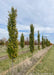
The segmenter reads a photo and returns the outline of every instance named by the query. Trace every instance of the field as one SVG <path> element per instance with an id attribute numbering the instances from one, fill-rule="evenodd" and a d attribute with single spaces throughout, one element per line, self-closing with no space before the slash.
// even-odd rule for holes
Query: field
<path id="1" fill-rule="evenodd" d="M 26 75 L 27 71 L 30 70 L 35 65 L 35 63 L 39 61 L 39 59 L 43 56 L 43 54 L 45 54 L 47 52 L 47 54 L 45 56 L 42 61 L 39 63 L 40 64 L 35 67 L 35 69 L 32 70 L 32 72 L 29 73 L 29 75 L 39 75 L 37 73 L 41 74 L 40 73 L 54 73 L 54 65 L 53 65 L 54 59 L 53 58 L 54 57 L 54 46 L 52 46 L 52 49 L 51 46 L 50 47 L 47 47 L 45 49 L 38 50 L 37 46 L 35 46 L 35 49 L 33 54 L 33 57 L 32 54 L 30 53 L 30 51 L 23 54 L 21 54 L 16 58 L 16 61 L 14 62 L 14 67 L 17 67 L 17 68 L 14 68 L 15 75 L 19 74 L 19 75 Z M 8 58 L 3 60 L 0 60 L 0 73 L 2 73 L 6 71 L 11 68 L 11 64 L 12 64 L 10 59 Z M 26 46 L 23 49 L 20 48 L 19 50 L 20 50 L 20 52 L 22 52 L 22 50 L 24 51 L 29 50 L 29 47 Z M 1 54 L 4 50 L 6 53 L 5 55 L 7 55 L 6 48 L 0 46 L 1 49 Z M 6 75 L 11 75 L 11 72 L 9 72 Z M 51 49 L 48 52 L 47 51 L 48 49 Z M 20 64 L 18 67 L 17 66 L 19 64 Z M 3 53 L 2 56 L 4 56 Z M 17 72 L 16 72 L 16 69 L 17 69 Z M 10 73 L 10 74 L 9 74 Z M 20 73 L 20 74 L 19 73 Z"/>
<path id="2" fill-rule="evenodd" d="M 54 75 L 54 0 L 0 0 L 0 75 Z"/>
<path id="3" fill-rule="evenodd" d="M 0 46 L 0 57 L 5 56 L 3 55 L 7 55 L 7 47 L 5 46 Z M 20 46 L 19 45 L 19 51 L 20 53 L 23 49 L 23 51 L 28 50 L 29 50 L 29 46 L 28 49 L 26 45 L 22 50 Z"/>
<path id="4" fill-rule="evenodd" d="M 4 60 L 0 60 L 0 73 L 10 68 L 11 66 L 11 60 L 8 58 Z M 31 57 L 33 55 L 29 52 L 31 51 L 28 52 L 24 54 L 18 55 L 20 56 L 16 58 L 16 62 L 13 64 L 15 65 L 21 62 L 27 58 Z M 7 47 L 1 47 L 1 51 L 0 55 L 2 53 L 1 57 L 2 56 L 5 56 L 3 54 L 7 55 L 6 48 Z M 28 50 L 29 50 L 29 47 L 25 46 L 23 49 L 23 51 Z M 34 54 L 38 51 L 37 48 L 37 46 L 35 46 L 35 49 Z M 21 47 L 20 50 L 19 48 L 20 52 L 22 51 Z M 5 54 L 4 52 L 5 50 Z"/>
<path id="5" fill-rule="evenodd" d="M 0 57 L 7 55 L 8 55 L 7 52 L 7 47 L 5 46 L 0 46 Z M 25 45 L 26 46 L 22 49 L 19 45 L 19 49 L 18 52 L 29 50 L 29 46 Z M 35 49 L 37 49 L 37 46 L 35 46 Z"/>
<path id="6" fill-rule="evenodd" d="M 54 75 L 54 46 L 53 46 L 46 55 L 40 63 L 40 64 L 36 66 L 34 70 L 32 72 L 31 71 L 29 75 Z"/>

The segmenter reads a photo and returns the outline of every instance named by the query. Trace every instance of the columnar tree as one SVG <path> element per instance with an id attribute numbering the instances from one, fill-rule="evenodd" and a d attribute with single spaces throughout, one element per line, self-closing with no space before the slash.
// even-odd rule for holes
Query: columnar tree
<path id="1" fill-rule="evenodd" d="M 15 10 L 12 6 L 11 11 L 12 12 L 9 12 L 8 24 L 7 28 L 8 27 L 9 36 L 7 49 L 8 55 L 9 57 L 12 61 L 12 66 L 13 68 L 13 63 L 15 59 L 18 55 L 18 39 L 17 41 L 18 36 L 18 32 L 16 26 L 16 20 L 17 14 L 17 10 Z M 12 73 L 12 75 L 13 75 L 13 74 Z"/>
<path id="2" fill-rule="evenodd" d="M 48 46 L 50 46 L 50 41 L 48 39 Z"/>
<path id="3" fill-rule="evenodd" d="M 42 35 L 42 49 L 44 49 L 44 39 Z"/>
<path id="4" fill-rule="evenodd" d="M 29 44 L 28 36 L 27 38 L 27 42 L 26 40 L 27 48 Z"/>
<path id="5" fill-rule="evenodd" d="M 38 48 L 40 51 L 40 34 L 38 30 Z"/>
<path id="6" fill-rule="evenodd" d="M 34 28 L 32 23 L 30 26 L 30 33 L 29 38 L 30 50 L 33 56 L 34 48 Z"/>
<path id="7" fill-rule="evenodd" d="M 46 46 L 48 46 L 48 39 L 46 37 Z"/>
<path id="8" fill-rule="evenodd" d="M 46 37 L 46 47 L 48 43 L 48 39 Z"/>
<path id="9" fill-rule="evenodd" d="M 46 41 L 46 46 L 50 46 L 50 42 L 47 38 Z"/>
<path id="10" fill-rule="evenodd" d="M 50 41 L 48 41 L 48 46 L 50 46 Z"/>
<path id="11" fill-rule="evenodd" d="M 25 43 L 24 42 L 24 36 L 22 32 L 20 40 L 20 44 L 21 48 L 24 48 Z"/>
<path id="12" fill-rule="evenodd" d="M 46 41 L 44 37 L 44 49 L 46 46 Z"/>

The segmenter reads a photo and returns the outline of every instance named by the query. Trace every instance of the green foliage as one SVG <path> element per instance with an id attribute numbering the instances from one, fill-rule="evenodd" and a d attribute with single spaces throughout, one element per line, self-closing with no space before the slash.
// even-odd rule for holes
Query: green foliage
<path id="1" fill-rule="evenodd" d="M 40 35 L 38 30 L 38 48 L 40 51 Z"/>
<path id="2" fill-rule="evenodd" d="M 46 46 L 46 41 L 44 37 L 44 49 Z"/>
<path id="3" fill-rule="evenodd" d="M 45 45 L 43 44 L 45 44 L 44 40 L 45 41 L 42 35 L 42 49 L 46 48 L 45 47 Z"/>
<path id="4" fill-rule="evenodd" d="M 16 20 L 17 14 L 17 10 L 15 10 L 12 6 L 11 11 L 12 12 L 9 12 L 8 25 L 8 29 L 9 35 L 8 44 L 7 51 L 10 58 L 10 59 L 14 60 L 14 58 L 16 58 L 18 54 L 18 39 L 17 41 L 18 36 L 18 32 L 16 26 Z"/>
<path id="5" fill-rule="evenodd" d="M 21 36 L 20 43 L 21 48 L 23 48 L 25 44 L 24 41 L 24 36 L 22 32 Z"/>
<path id="6" fill-rule="evenodd" d="M 46 46 L 50 46 L 50 41 L 46 38 L 45 40 L 42 35 L 42 49 L 46 47 Z"/>
<path id="7" fill-rule="evenodd" d="M 47 47 L 48 40 L 46 37 L 46 45 Z"/>
<path id="8" fill-rule="evenodd" d="M 46 46 L 50 46 L 50 42 L 47 38 L 46 41 Z"/>
<path id="9" fill-rule="evenodd" d="M 29 38 L 30 50 L 32 54 L 34 50 L 34 28 L 32 23 L 30 26 L 30 33 Z"/>

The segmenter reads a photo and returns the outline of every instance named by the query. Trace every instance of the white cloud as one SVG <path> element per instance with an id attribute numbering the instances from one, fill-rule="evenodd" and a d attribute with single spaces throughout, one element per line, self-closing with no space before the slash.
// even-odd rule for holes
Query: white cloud
<path id="1" fill-rule="evenodd" d="M 54 33 L 54 28 L 52 27 L 41 27 L 41 25 L 33 24 L 35 33 L 39 30 L 42 34 L 42 32 L 47 33 Z M 30 25 L 23 25 L 17 24 L 18 31 L 19 30 L 26 30 L 30 31 Z"/>
<path id="2" fill-rule="evenodd" d="M 7 40 L 8 38 L 8 31 L 4 29 L 0 28 L 0 39 L 4 38 L 4 36 Z"/>
<path id="3" fill-rule="evenodd" d="M 36 34 L 38 30 L 42 33 L 44 32 L 45 33 L 54 33 L 54 0 L 13 0 L 15 1 L 11 0 L 12 1 L 8 0 L 0 0 L 0 24 L 7 25 L 8 15 L 8 11 L 10 11 L 12 6 L 15 6 L 13 7 L 17 8 L 18 12 L 16 13 L 18 14 L 17 21 L 17 26 L 18 30 L 25 30 L 23 31 L 24 35 L 26 36 L 29 35 L 29 32 L 24 32 L 25 31 L 28 30 L 26 31 L 30 31 L 30 25 L 31 23 L 34 24 L 35 32 Z M 3 36 L 8 37 L 8 35 L 7 30 L 4 30 L 8 28 L 2 29 L 2 27 L 0 27 L 0 38 L 5 37 Z M 19 36 L 20 36 L 22 32 L 19 32 Z"/>

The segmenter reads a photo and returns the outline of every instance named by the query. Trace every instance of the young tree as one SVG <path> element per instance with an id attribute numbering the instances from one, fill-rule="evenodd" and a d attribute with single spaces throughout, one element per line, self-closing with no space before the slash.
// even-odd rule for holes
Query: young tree
<path id="1" fill-rule="evenodd" d="M 44 49 L 46 46 L 46 41 L 44 37 Z"/>
<path id="2" fill-rule="evenodd" d="M 12 60 L 12 68 L 13 68 L 13 63 L 15 59 L 18 56 L 18 40 L 17 39 L 18 38 L 18 32 L 16 27 L 16 17 L 17 17 L 17 10 L 14 9 L 13 7 L 11 8 L 11 12 L 9 12 L 9 18 L 8 18 L 8 32 L 9 32 L 8 46 L 7 46 L 7 52 L 8 52 L 8 55 L 9 57 Z M 12 75 L 13 75 L 13 72 L 12 72 Z M 13 71 L 13 70 L 12 70 Z"/>
<path id="3" fill-rule="evenodd" d="M 24 36 L 22 32 L 21 36 L 20 43 L 21 48 L 24 48 L 25 43 L 24 42 Z"/>
<path id="4" fill-rule="evenodd" d="M 50 42 L 47 38 L 46 41 L 46 46 L 50 46 Z"/>
<path id="5" fill-rule="evenodd" d="M 46 42 L 44 37 L 44 49 L 46 46 Z"/>
<path id="6" fill-rule="evenodd" d="M 48 39 L 46 37 L 46 47 L 48 43 Z"/>
<path id="7" fill-rule="evenodd" d="M 48 41 L 48 46 L 50 46 L 50 41 Z"/>
<path id="8" fill-rule="evenodd" d="M 40 51 L 40 35 L 38 30 L 38 48 Z"/>
<path id="9" fill-rule="evenodd" d="M 47 46 L 50 46 L 50 42 L 47 38 Z"/>
<path id="10" fill-rule="evenodd" d="M 44 39 L 42 35 L 42 49 L 44 49 L 45 48 L 44 43 Z"/>
<path id="11" fill-rule="evenodd" d="M 27 46 L 28 48 L 29 43 L 28 36 L 27 38 L 27 42 L 26 40 Z"/>
<path id="12" fill-rule="evenodd" d="M 32 23 L 30 26 L 30 33 L 29 38 L 30 50 L 33 56 L 34 48 L 34 28 Z"/>

